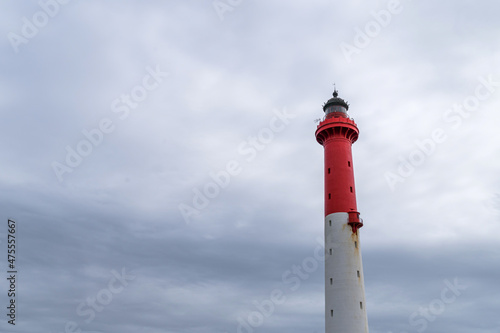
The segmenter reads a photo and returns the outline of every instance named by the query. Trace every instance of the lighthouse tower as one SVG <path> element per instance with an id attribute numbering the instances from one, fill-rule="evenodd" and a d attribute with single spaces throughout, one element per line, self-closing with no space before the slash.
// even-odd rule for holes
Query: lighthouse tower
<path id="1" fill-rule="evenodd" d="M 349 106 L 343 99 L 338 97 L 338 93 L 335 88 L 332 98 L 323 105 L 325 116 L 318 126 L 315 134 L 317 140 L 324 148 L 325 206 L 325 316 L 326 333 L 368 333 L 363 273 L 359 233 L 363 223 L 357 210 L 351 146 L 358 138 L 359 131 L 355 122 L 347 113 Z"/>

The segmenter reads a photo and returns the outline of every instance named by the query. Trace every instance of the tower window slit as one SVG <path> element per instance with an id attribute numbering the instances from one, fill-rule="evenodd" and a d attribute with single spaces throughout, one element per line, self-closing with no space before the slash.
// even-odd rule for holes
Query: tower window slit
<path id="1" fill-rule="evenodd" d="M 331 220 L 329 220 L 329 226 L 333 225 L 331 224 Z"/>
<path id="2" fill-rule="evenodd" d="M 328 194 L 328 199 L 331 199 L 331 193 Z"/>
<path id="3" fill-rule="evenodd" d="M 352 166 L 351 165 L 351 162 L 349 160 L 348 162 L 348 167 Z"/>
<path id="4" fill-rule="evenodd" d="M 357 270 L 357 275 L 358 279 L 360 276 L 360 272 L 361 271 Z"/>
<path id="5" fill-rule="evenodd" d="M 330 247 L 329 252 L 329 254 L 332 255 L 332 249 Z"/>
<path id="6" fill-rule="evenodd" d="M 350 190 L 351 194 L 353 191 L 353 187 L 351 185 Z"/>
<path id="7" fill-rule="evenodd" d="M 330 278 L 330 285 L 334 284 L 333 283 L 333 278 Z"/>
<path id="8" fill-rule="evenodd" d="M 360 304 L 360 309 L 363 309 L 363 305 L 361 301 Z"/>
<path id="9" fill-rule="evenodd" d="M 328 168 L 328 174 L 330 174 L 330 168 Z"/>
<path id="10" fill-rule="evenodd" d="M 333 309 L 331 309 L 330 314 L 331 312 L 331 317 L 333 317 Z"/>
<path id="11" fill-rule="evenodd" d="M 358 246 L 357 241 L 354 242 L 355 248 L 359 247 Z"/>

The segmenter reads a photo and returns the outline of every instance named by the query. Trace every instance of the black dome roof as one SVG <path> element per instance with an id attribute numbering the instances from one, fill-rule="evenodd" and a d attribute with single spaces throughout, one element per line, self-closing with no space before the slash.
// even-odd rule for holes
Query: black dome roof
<path id="1" fill-rule="evenodd" d="M 335 89 L 333 93 L 333 98 L 329 99 L 323 106 L 323 110 L 325 111 L 329 106 L 336 105 L 342 106 L 346 108 L 347 111 L 349 107 L 349 104 L 341 98 L 338 97 L 338 91 Z"/>

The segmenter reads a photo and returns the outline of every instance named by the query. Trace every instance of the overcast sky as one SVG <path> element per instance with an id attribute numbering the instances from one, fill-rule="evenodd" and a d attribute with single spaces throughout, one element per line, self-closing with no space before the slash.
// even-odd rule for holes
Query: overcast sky
<path id="1" fill-rule="evenodd" d="M 316 119 L 323 117 L 322 105 L 331 97 L 334 82 L 361 132 L 353 150 L 358 207 L 365 224 L 361 232 L 368 319 L 371 333 L 500 333 L 500 130 L 500 27 L 497 1 L 291 1 L 142 1 L 29 1 L 3 1 L 0 7 L 0 250 L 2 279 L 0 285 L 0 332 L 205 333 L 219 332 L 320 333 L 324 331 L 324 264 L 321 258 L 323 233 L 323 149 L 315 140 Z M 16 220 L 16 326 L 8 324 L 7 219 Z"/>

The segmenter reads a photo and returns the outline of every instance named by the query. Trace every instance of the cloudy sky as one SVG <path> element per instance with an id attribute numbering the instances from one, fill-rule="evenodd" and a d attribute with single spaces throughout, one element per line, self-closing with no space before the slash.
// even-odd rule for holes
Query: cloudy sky
<path id="1" fill-rule="evenodd" d="M 358 206 L 365 223 L 361 233 L 369 326 L 372 333 L 411 333 L 415 332 L 500 333 L 500 175 L 500 85 L 499 4 L 494 1 L 326 1 L 257 1 L 235 0 L 205 1 L 44 1 L 3 1 L 0 5 L 0 174 L 1 332 L 204 333 L 221 332 L 319 333 L 324 331 L 324 265 L 320 257 L 323 232 L 323 149 L 314 139 L 315 120 L 323 116 L 322 104 L 331 97 L 334 82 L 349 106 L 361 132 L 353 148 Z M 7 254 L 8 218 L 16 222 L 15 326 L 8 323 L 9 287 Z"/>

